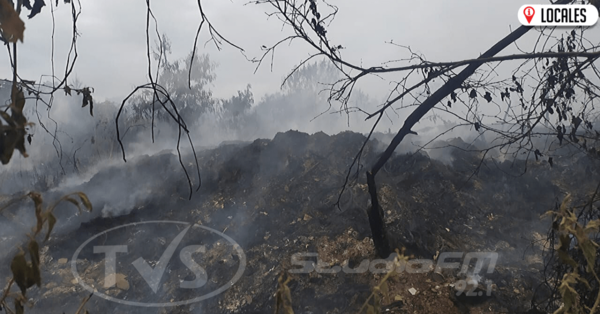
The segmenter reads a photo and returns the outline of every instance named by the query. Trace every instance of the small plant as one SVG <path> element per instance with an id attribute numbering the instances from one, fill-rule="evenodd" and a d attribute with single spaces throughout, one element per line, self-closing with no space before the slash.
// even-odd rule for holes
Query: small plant
<path id="1" fill-rule="evenodd" d="M 0 297 L 0 308 L 19 314 L 24 312 L 24 306 L 28 300 L 26 296 L 27 289 L 31 288 L 34 285 L 41 286 L 40 255 L 40 247 L 37 238 L 42 235 L 42 230 L 46 229 L 43 242 L 47 241 L 57 221 L 53 213 L 58 204 L 64 201 L 71 203 L 77 207 L 80 213 L 83 211 L 82 206 L 88 211 L 92 212 L 92 205 L 87 196 L 81 192 L 77 192 L 66 195 L 44 209 L 43 199 L 40 193 L 35 192 L 31 192 L 12 200 L 0 209 L 0 212 L 15 203 L 24 199 L 29 198 L 34 202 L 36 223 L 31 232 L 26 236 L 29 238 L 26 249 L 20 247 L 18 252 L 12 260 L 10 267 L 13 275 Z M 5 300 L 10 296 L 14 301 L 14 311 L 10 310 Z M 11 292 L 12 285 L 16 283 L 21 292 Z M 83 306 L 89 298 L 87 296 L 77 312 L 81 313 Z"/>
<path id="2" fill-rule="evenodd" d="M 559 242 L 556 250 L 559 262 L 568 267 L 559 283 L 558 288 L 563 305 L 553 314 L 598 313 L 600 309 L 600 291 L 597 287 L 600 283 L 596 260 L 599 245 L 590 238 L 590 234 L 599 232 L 600 226 L 600 219 L 590 220 L 584 226 L 579 222 L 579 218 L 576 214 L 574 208 L 570 206 L 571 196 L 567 194 L 557 211 L 550 211 L 545 215 L 552 215 L 554 219 L 553 230 L 557 233 Z M 584 294 L 595 299 L 591 307 L 583 301 Z M 577 259 L 573 256 L 579 252 L 583 254 L 583 259 Z M 592 206 L 597 193 L 594 193 L 589 205 Z M 596 280 L 590 285 L 589 279 Z M 591 295 L 595 289 L 596 295 Z M 579 272 L 584 270 L 585 274 Z"/>
<path id="3" fill-rule="evenodd" d="M 379 283 L 379 284 L 374 287 L 371 293 L 359 311 L 358 314 L 364 313 L 369 314 L 379 314 L 383 312 L 381 311 L 382 305 L 382 300 L 386 304 L 392 303 L 390 295 L 389 288 L 387 281 L 392 276 L 396 276 L 400 273 L 396 273 L 396 269 L 401 269 L 401 262 L 406 262 L 408 259 L 408 257 L 404 255 L 404 249 L 401 254 L 397 249 L 396 252 L 397 254 L 393 261 L 394 265 L 394 270 L 386 273 Z M 399 301 L 398 297 L 394 297 L 395 301 Z"/>
<path id="4" fill-rule="evenodd" d="M 278 288 L 276 294 L 276 301 L 275 314 L 294 314 L 292 307 L 291 291 L 287 284 L 291 281 L 291 277 L 284 272 L 282 272 L 278 279 Z"/>

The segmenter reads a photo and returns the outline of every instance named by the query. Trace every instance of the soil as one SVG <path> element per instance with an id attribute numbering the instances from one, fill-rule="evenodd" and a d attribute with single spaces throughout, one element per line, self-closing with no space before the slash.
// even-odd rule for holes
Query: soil
<path id="1" fill-rule="evenodd" d="M 243 276 L 230 288 L 216 296 L 190 305 L 162 308 L 139 308 L 116 303 L 94 296 L 85 306 L 92 313 L 274 313 L 277 301 L 285 289 L 277 282 L 280 276 L 289 277 L 288 287 L 294 313 L 357 313 L 386 274 L 369 271 L 362 273 L 326 272 L 292 273 L 288 271 L 301 268 L 292 258 L 295 253 L 317 253 L 307 260 L 319 262 L 322 270 L 337 266 L 355 268 L 364 260 L 373 262 L 378 259 L 373 248 L 366 211 L 369 205 L 364 172 L 381 151 L 381 143 L 374 139 L 367 144 L 360 162 L 361 169 L 357 178 L 352 175 L 337 207 L 336 203 L 353 158 L 365 140 L 364 135 L 348 132 L 332 136 L 320 132 L 312 135 L 291 131 L 277 135 L 274 139 L 226 145 L 199 153 L 203 187 L 190 200 L 186 199 L 188 188 L 178 165 L 177 155 L 167 152 L 153 156 L 143 156 L 126 164 L 105 169 L 78 188 L 83 191 L 110 177 L 112 172 L 160 169 L 162 189 L 151 191 L 127 214 L 115 217 L 100 217 L 81 225 L 76 231 L 54 235 L 43 249 L 43 283 L 41 288 L 32 288 L 30 296 L 35 303 L 28 313 L 48 313 L 77 308 L 81 300 L 89 294 L 72 275 L 71 266 L 73 253 L 87 239 L 100 232 L 132 222 L 160 220 L 192 222 L 221 231 L 239 244 L 247 260 Z M 399 272 L 389 277 L 385 289 L 376 292 L 380 301 L 379 310 L 385 313 L 511 313 L 531 311 L 532 299 L 542 299 L 548 294 L 540 285 L 546 234 L 552 221 L 539 218 L 580 182 L 564 178 L 589 175 L 589 162 L 584 159 L 555 159 L 553 167 L 542 161 L 527 163 L 527 172 L 517 176 L 525 161 L 482 160 L 481 154 L 460 150 L 469 145 L 456 138 L 451 144 L 458 148 L 449 150 L 451 164 L 435 160 L 424 153 L 396 154 L 376 178 L 392 246 L 409 259 L 429 260 L 435 266 L 442 252 L 495 252 L 499 258 L 492 273 L 482 271 L 471 277 L 459 273 L 459 269 L 430 270 L 420 273 Z M 176 286 L 163 285 L 161 296 L 140 295 L 143 283 L 132 269 L 120 270 L 115 287 L 104 290 L 101 282 L 97 281 L 100 291 L 116 298 L 131 300 L 150 300 L 172 295 L 182 299 L 193 297 L 193 292 L 176 293 Z M 240 261 L 210 246 L 203 260 L 212 264 L 209 280 L 225 280 Z M 92 282 L 101 275 L 104 265 L 90 259 L 75 260 L 85 279 Z M 135 247 L 141 253 L 159 255 L 165 248 L 159 243 Z M 475 291 L 476 296 L 465 296 L 461 291 Z"/>

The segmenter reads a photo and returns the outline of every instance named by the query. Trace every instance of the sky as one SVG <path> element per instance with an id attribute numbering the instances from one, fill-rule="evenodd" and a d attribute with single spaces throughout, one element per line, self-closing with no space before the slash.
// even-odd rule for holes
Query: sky
<path id="1" fill-rule="evenodd" d="M 334 0 L 329 2 L 339 7 L 337 18 L 328 28 L 328 36 L 332 42 L 346 47 L 344 57 L 349 61 L 366 66 L 380 66 L 383 62 L 407 57 L 407 50 L 385 43 L 390 41 L 410 47 L 413 51 L 423 54 L 429 61 L 448 61 L 474 58 L 519 26 L 517 11 L 525 3 L 548 3 L 548 1 L 488 0 L 431 0 L 427 1 L 381 0 L 360 1 L 356 0 Z M 145 27 L 146 12 L 144 0 L 103 0 L 99 1 L 81 1 L 82 10 L 79 22 L 78 57 L 73 75 L 85 85 L 94 87 L 94 97 L 98 100 L 120 101 L 136 86 L 147 82 L 147 71 Z M 202 0 L 204 11 L 217 30 L 229 40 L 245 50 L 245 56 L 234 48 L 226 45 L 219 51 L 211 44 L 203 45 L 209 37 L 205 29 L 199 40 L 199 53 L 207 53 L 218 65 L 216 72 L 217 77 L 211 89 L 216 97 L 227 97 L 251 83 L 255 98 L 277 91 L 284 76 L 297 64 L 311 52 L 303 42 L 297 41 L 277 49 L 272 70 L 268 61 L 254 73 L 257 66 L 246 59 L 260 56 L 262 45 L 270 45 L 289 34 L 289 29 L 282 28 L 280 21 L 265 14 L 270 9 L 268 5 L 247 4 L 248 1 Z M 19 71 L 23 78 L 39 81 L 42 76 L 51 74 L 51 62 L 52 8 L 55 20 L 55 65 L 57 73 L 63 73 L 71 36 L 70 6 L 61 2 L 57 7 L 50 7 L 52 1 L 46 1 L 47 5 L 38 16 L 30 20 L 25 17 L 26 28 L 24 42 L 19 44 Z M 200 16 L 196 0 L 163 1 L 150 1 L 157 19 L 159 32 L 168 36 L 172 43 L 172 60 L 183 58 L 191 51 Z M 376 97 L 383 97 L 389 89 L 390 83 L 373 78 L 365 82 L 364 88 Z M 11 77 L 8 56 L 5 52 L 0 58 L 0 68 L 7 78 Z M 518 43 L 525 47 L 532 44 L 536 37 L 534 33 L 524 38 Z"/>

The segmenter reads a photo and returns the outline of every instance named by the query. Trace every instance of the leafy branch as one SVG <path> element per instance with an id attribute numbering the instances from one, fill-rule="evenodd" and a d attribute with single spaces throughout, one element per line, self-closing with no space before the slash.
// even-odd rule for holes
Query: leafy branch
<path id="1" fill-rule="evenodd" d="M 554 312 L 555 314 L 572 313 L 588 313 L 592 314 L 597 313 L 600 308 L 600 291 L 597 291 L 597 295 L 591 309 L 580 301 L 581 297 L 575 286 L 581 283 L 591 291 L 593 290 L 589 282 L 584 277 L 579 274 L 580 264 L 571 257 L 572 243 L 575 241 L 578 250 L 582 252 L 585 260 L 585 271 L 590 274 L 595 281 L 595 290 L 600 282 L 600 278 L 598 277 L 596 259 L 599 245 L 589 238 L 590 234 L 597 233 L 600 229 L 600 219 L 590 221 L 585 225 L 580 224 L 578 217 L 572 207 L 570 207 L 571 197 L 569 193 L 563 200 L 558 211 L 550 211 L 545 214 L 548 216 L 552 216 L 554 221 L 553 228 L 558 233 L 559 244 L 557 249 L 558 257 L 560 262 L 570 267 L 571 271 L 566 272 L 562 278 L 558 290 L 562 298 L 563 306 Z M 591 202 L 593 203 L 596 192 Z"/>
<path id="2" fill-rule="evenodd" d="M 26 250 L 20 247 L 18 248 L 18 252 L 13 258 L 10 266 L 13 277 L 11 278 L 0 299 L 0 307 L 8 309 L 6 298 L 10 296 L 14 299 L 16 313 L 23 313 L 24 309 L 23 305 L 27 301 L 26 294 L 27 290 L 34 285 L 41 286 L 40 245 L 36 239 L 42 232 L 46 225 L 46 230 L 43 242 L 47 241 L 57 221 L 53 213 L 54 209 L 62 202 L 68 202 L 77 207 L 80 214 L 84 209 L 90 212 L 92 211 L 92 205 L 87 196 L 81 192 L 76 192 L 65 195 L 45 208 L 42 196 L 37 192 L 30 192 L 16 199 L 21 200 L 29 197 L 34 203 L 36 222 L 32 228 L 32 232 L 26 235 L 29 239 Z M 19 288 L 21 293 L 19 294 L 10 293 L 11 287 L 15 282 Z M 9 201 L 9 205 L 2 207 L 2 210 L 16 202 Z M 29 260 L 25 257 L 29 255 Z"/>

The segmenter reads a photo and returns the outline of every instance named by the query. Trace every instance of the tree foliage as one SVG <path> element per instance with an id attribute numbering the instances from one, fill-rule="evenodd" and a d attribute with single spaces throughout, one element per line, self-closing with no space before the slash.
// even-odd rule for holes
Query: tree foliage
<path id="1" fill-rule="evenodd" d="M 212 94 L 208 87 L 216 78 L 214 72 L 216 64 L 209 59 L 208 55 L 194 56 L 193 65 L 191 61 L 192 54 L 190 53 L 186 58 L 170 62 L 167 57 L 171 50 L 167 50 L 162 54 L 154 53 L 155 58 L 159 63 L 160 67 L 158 71 L 158 84 L 161 85 L 168 94 L 172 102 L 177 104 L 178 112 L 180 116 L 185 117 L 189 125 L 193 126 L 204 113 L 210 112 L 214 112 L 216 108 L 216 101 L 213 99 Z M 171 118 L 169 113 L 160 106 L 158 97 L 153 90 L 145 90 L 130 101 L 133 103 L 131 115 L 135 122 L 142 120 L 148 121 L 155 118 L 161 121 L 169 121 Z M 188 76 L 188 71 L 192 67 L 192 76 Z"/>
<path id="2" fill-rule="evenodd" d="M 222 106 L 224 111 L 228 116 L 235 117 L 241 116 L 245 112 L 250 109 L 254 101 L 253 95 L 251 91 L 251 87 L 249 84 L 244 91 L 238 91 L 237 95 L 235 95 L 228 99 L 222 100 Z"/>

